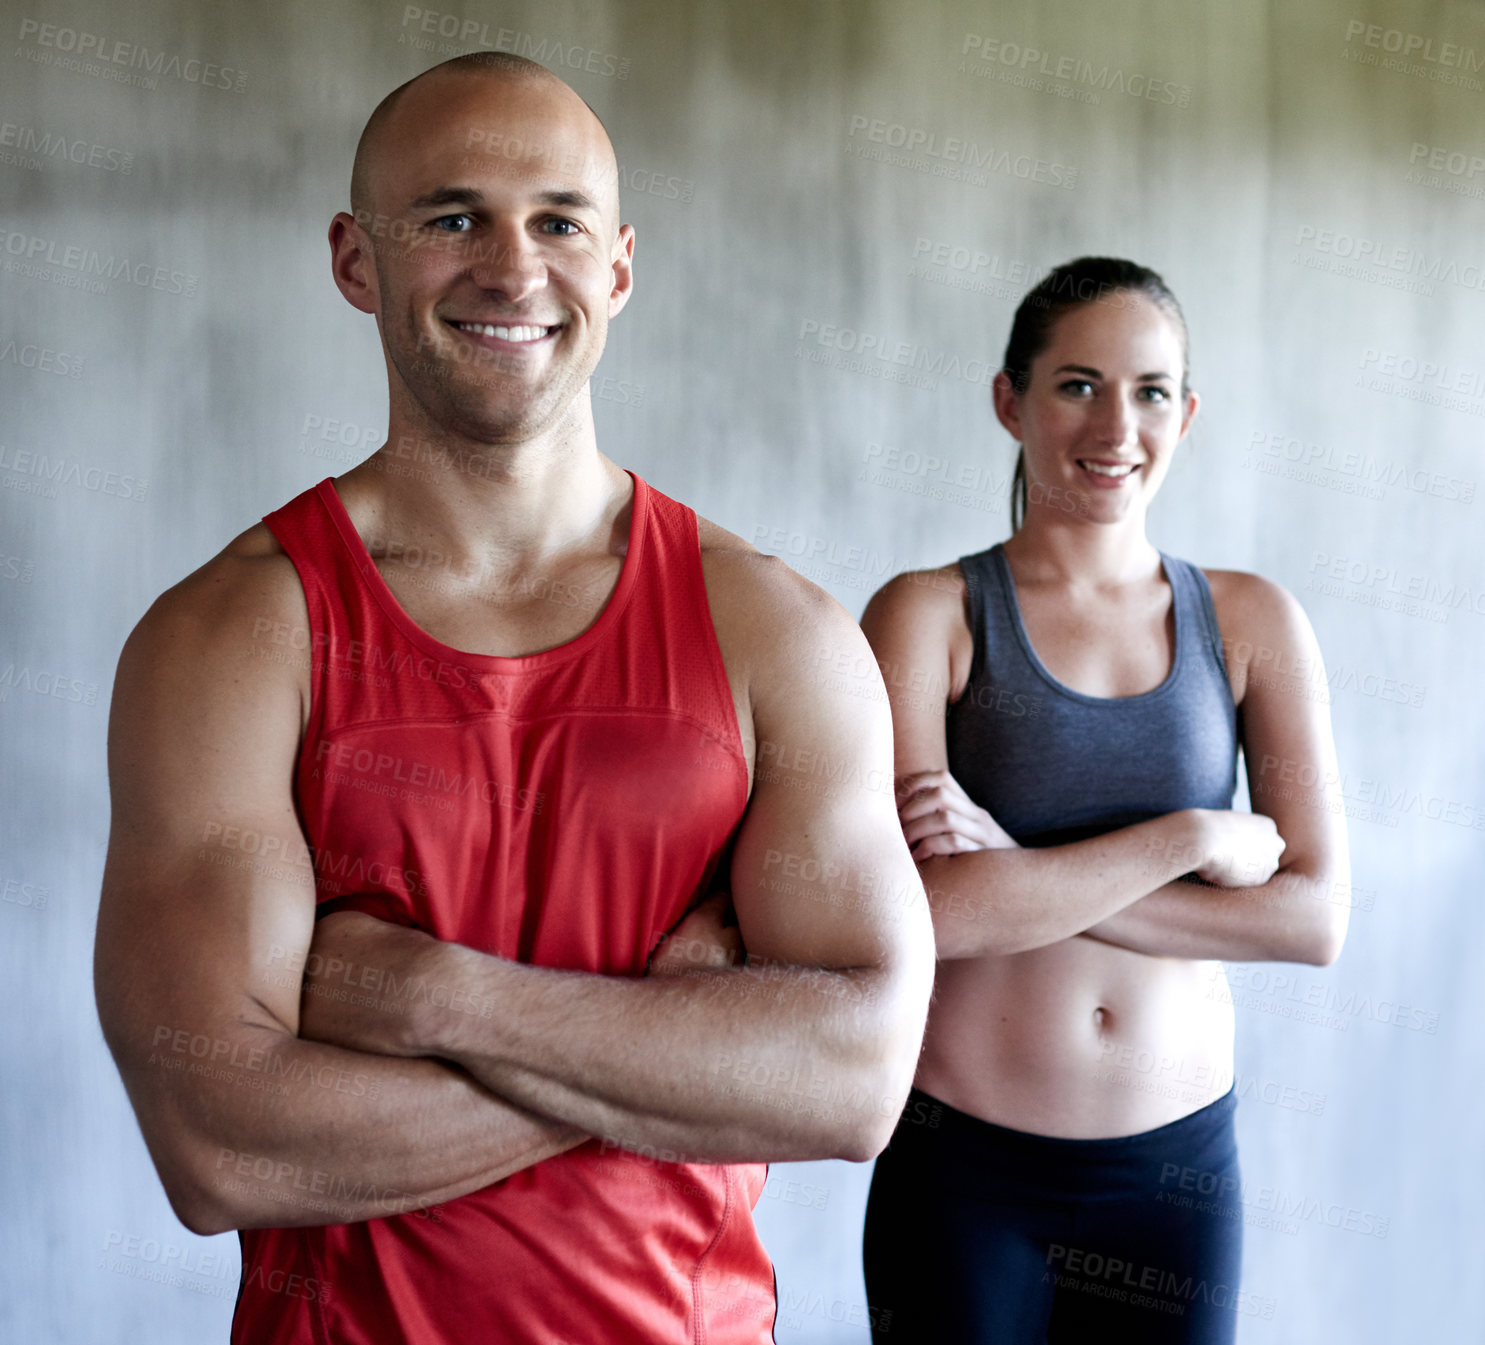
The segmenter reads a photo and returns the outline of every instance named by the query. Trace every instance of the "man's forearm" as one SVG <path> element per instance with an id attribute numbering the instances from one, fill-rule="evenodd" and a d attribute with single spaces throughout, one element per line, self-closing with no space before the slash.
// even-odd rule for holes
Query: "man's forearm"
<path id="1" fill-rule="evenodd" d="M 1324 964 L 1334 960 L 1345 925 L 1343 910 L 1347 897 L 1340 884 L 1328 877 L 1281 869 L 1269 882 L 1251 887 L 1225 888 L 1179 881 L 1164 886 L 1084 931 L 1092 938 L 1147 955 L 1201 960 L 1252 961 L 1283 961 Z"/>
<path id="2" fill-rule="evenodd" d="M 238 1025 L 217 1035 L 165 1027 L 155 1029 L 151 1049 L 125 1076 L 171 1199 L 181 1217 L 197 1232 L 346 1223 L 421 1209 L 474 1191 L 585 1141 L 589 1136 L 496 1097 L 462 1071 L 438 1061 L 392 1058 L 302 1040 L 274 1027 Z"/>
<path id="3" fill-rule="evenodd" d="M 902 978 L 892 969 L 823 970 L 753 966 L 657 980 L 639 980 L 529 967 L 449 945 L 444 973 L 454 982 L 502 1007 L 493 1021 L 426 1007 L 415 1030 L 427 1052 L 455 1060 L 499 1094 L 626 1147 L 659 1146 L 700 1161 L 777 1161 L 831 1157 L 865 1157 L 879 1148 L 905 1098 L 916 1062 L 917 1040 L 894 1025 L 894 1008 L 903 991 Z"/>

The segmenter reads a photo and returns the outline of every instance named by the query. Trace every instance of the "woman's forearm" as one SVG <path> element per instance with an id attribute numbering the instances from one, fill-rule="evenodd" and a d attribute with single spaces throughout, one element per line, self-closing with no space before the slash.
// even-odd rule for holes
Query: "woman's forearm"
<path id="1" fill-rule="evenodd" d="M 1328 873 L 1311 872 L 1298 864 L 1281 869 L 1269 882 L 1251 887 L 1221 888 L 1178 881 L 1165 885 L 1084 931 L 1093 938 L 1151 956 L 1238 961 L 1281 961 L 1328 965 L 1336 960 L 1345 936 L 1350 886 Z"/>
<path id="2" fill-rule="evenodd" d="M 926 859 L 919 867 L 932 911 L 939 958 L 943 960 L 1028 951 L 1063 940 L 1098 925 L 1182 875 L 1202 867 L 1209 857 L 1210 841 L 1202 811 L 1189 808 L 1082 841 L 1046 848 L 987 849 Z"/>

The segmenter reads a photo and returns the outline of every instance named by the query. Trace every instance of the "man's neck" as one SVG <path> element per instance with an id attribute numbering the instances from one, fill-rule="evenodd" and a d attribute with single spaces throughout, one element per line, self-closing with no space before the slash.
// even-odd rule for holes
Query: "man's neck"
<path id="1" fill-rule="evenodd" d="M 414 426 L 393 414 L 387 443 L 373 457 L 336 481 L 341 497 L 362 535 L 397 539 L 402 545 L 432 548 L 480 570 L 523 570 L 561 553 L 594 545 L 606 549 L 616 519 L 629 503 L 632 485 L 627 475 L 599 452 L 585 398 L 580 412 L 542 435 L 517 443 L 482 444 L 459 436 Z"/>

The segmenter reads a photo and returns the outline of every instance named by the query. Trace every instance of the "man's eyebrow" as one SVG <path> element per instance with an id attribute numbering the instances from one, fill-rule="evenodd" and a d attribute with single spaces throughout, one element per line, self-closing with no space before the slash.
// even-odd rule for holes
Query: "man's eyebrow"
<path id="1" fill-rule="evenodd" d="M 544 204 L 599 212 L 599 205 L 584 192 L 574 189 L 559 189 L 540 193 L 536 199 Z"/>
<path id="2" fill-rule="evenodd" d="M 409 208 L 414 211 L 456 205 L 478 209 L 485 204 L 485 196 L 474 187 L 444 186 L 419 196 L 409 203 Z M 600 212 L 597 203 L 584 192 L 574 189 L 554 189 L 537 194 L 535 200 L 541 204 Z"/>
<path id="3" fill-rule="evenodd" d="M 483 194 L 473 188 L 452 186 L 443 186 L 417 197 L 408 204 L 410 209 L 417 210 L 440 207 L 448 205 L 463 205 L 469 207 L 477 207 L 484 204 Z"/>

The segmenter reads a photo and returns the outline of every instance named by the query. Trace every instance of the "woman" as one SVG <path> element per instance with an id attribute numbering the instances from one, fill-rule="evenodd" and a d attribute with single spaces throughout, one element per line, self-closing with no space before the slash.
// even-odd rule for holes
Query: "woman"
<path id="1" fill-rule="evenodd" d="M 873 1180 L 864 1241 L 868 1293 L 878 1340 L 938 1342 L 1231 1341 L 1240 1312 L 1241 1211 L 1233 1125 L 1233 1011 L 1219 959 L 1333 962 L 1345 937 L 1348 870 L 1332 738 L 1323 696 L 1262 674 L 1263 666 L 1320 668 L 1315 638 L 1299 604 L 1284 589 L 1249 573 L 1202 570 L 1160 552 L 1145 537 L 1146 513 L 1199 406 L 1187 383 L 1187 334 L 1179 305 L 1158 274 L 1125 261 L 1087 257 L 1053 270 L 1020 304 L 993 393 L 998 420 L 1021 445 L 1010 540 L 938 570 L 898 576 L 873 597 L 862 621 L 892 695 L 901 822 L 930 896 L 941 966 L 915 1090 Z M 1231 811 L 1238 746 L 1242 745 L 1254 812 Z M 1280 782 L 1329 781 L 1308 791 Z"/>

